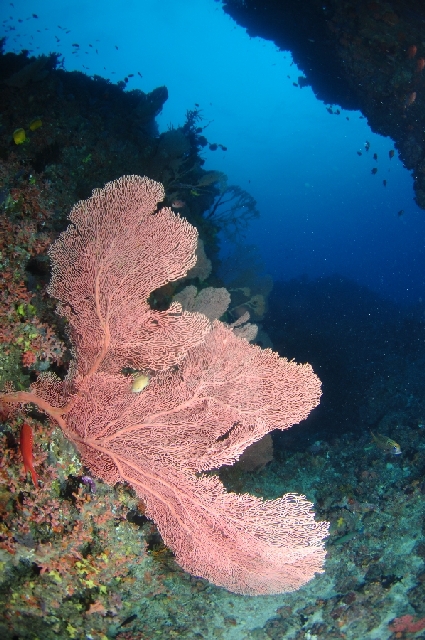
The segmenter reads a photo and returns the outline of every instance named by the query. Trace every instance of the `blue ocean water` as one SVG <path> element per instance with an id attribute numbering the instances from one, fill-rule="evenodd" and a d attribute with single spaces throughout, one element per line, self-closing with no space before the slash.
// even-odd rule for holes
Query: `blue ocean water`
<path id="1" fill-rule="evenodd" d="M 396 157 L 389 159 L 392 140 L 372 133 L 361 113 L 330 109 L 316 99 L 310 87 L 297 86 L 300 73 L 288 52 L 278 50 L 273 43 L 251 38 L 224 13 L 220 3 L 213 0 L 154 0 L 104 1 L 101 6 L 94 0 L 60 2 L 19 0 L 2 3 L 0 10 L 7 51 L 29 50 L 31 54 L 59 52 L 64 69 L 99 75 L 116 82 L 133 73 L 126 87 L 147 92 L 165 84 L 170 96 L 157 120 L 161 131 L 184 123 L 186 111 L 199 105 L 209 141 L 222 143 L 228 150 L 205 151 L 206 168 L 226 172 L 229 184 L 237 184 L 256 199 L 261 216 L 250 225 L 245 242 L 256 245 L 273 280 L 286 280 L 303 275 L 313 278 L 338 273 L 398 302 L 415 304 L 424 298 L 424 264 L 425 214 L 413 201 L 412 177 Z"/>

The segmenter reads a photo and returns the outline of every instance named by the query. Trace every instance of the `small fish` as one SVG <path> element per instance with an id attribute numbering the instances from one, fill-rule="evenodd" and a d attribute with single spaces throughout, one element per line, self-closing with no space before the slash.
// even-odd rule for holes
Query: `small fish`
<path id="1" fill-rule="evenodd" d="M 395 152 L 392 148 L 389 152 L 389 157 L 390 161 L 394 156 Z"/>
<path id="2" fill-rule="evenodd" d="M 25 130 L 22 128 L 17 128 L 13 133 L 13 139 L 16 145 L 17 145 L 21 144 L 25 142 L 26 138 Z"/>
<path id="3" fill-rule="evenodd" d="M 404 210 L 402 209 L 403 210 L 399 210 L 397 214 L 399 218 L 400 217 L 404 215 Z"/>
<path id="4" fill-rule="evenodd" d="M 416 100 L 416 92 L 411 92 L 407 97 L 405 103 L 405 108 L 410 107 Z"/>
<path id="5" fill-rule="evenodd" d="M 371 172 L 374 176 L 377 172 L 378 170 L 375 166 L 374 168 L 372 168 Z"/>
<path id="6" fill-rule="evenodd" d="M 26 473 L 30 472 L 32 477 L 33 482 L 36 487 L 38 486 L 38 477 L 34 469 L 33 462 L 33 435 L 31 427 L 28 423 L 24 422 L 21 428 L 20 437 L 20 448 L 24 464 L 25 471 Z"/>
<path id="7" fill-rule="evenodd" d="M 365 150 L 368 151 L 369 151 L 370 147 L 370 142 L 368 141 L 367 140 L 364 144 Z"/>
<path id="8" fill-rule="evenodd" d="M 423 58 L 419 58 L 416 63 L 416 72 L 419 73 L 425 68 L 425 59 Z"/>
<path id="9" fill-rule="evenodd" d="M 378 156 L 377 153 L 375 153 L 373 154 L 373 158 L 376 162 L 378 160 Z"/>
<path id="10" fill-rule="evenodd" d="M 378 433 L 375 435 L 371 430 L 371 434 L 376 445 L 380 448 L 386 452 L 391 453 L 394 455 L 398 455 L 402 454 L 400 445 L 393 440 L 384 435 Z"/>
<path id="11" fill-rule="evenodd" d="M 362 156 L 362 151 L 360 150 L 358 150 L 357 153 L 358 156 Z"/>
<path id="12" fill-rule="evenodd" d="M 386 187 L 387 186 L 387 182 L 384 178 L 383 182 L 383 186 Z"/>
<path id="13" fill-rule="evenodd" d="M 180 208 L 184 207 L 186 203 L 184 201 L 180 200 L 174 200 L 171 204 L 172 207 L 175 208 Z"/>
<path id="14" fill-rule="evenodd" d="M 417 51 L 417 49 L 416 45 L 412 45 L 408 47 L 407 52 L 407 56 L 409 59 L 413 59 L 416 55 Z"/>
<path id="15" fill-rule="evenodd" d="M 139 393 L 143 391 L 148 385 L 150 381 L 150 377 L 148 375 L 144 374 L 139 374 L 141 375 L 136 376 L 133 380 L 131 389 L 133 393 Z"/>
<path id="16" fill-rule="evenodd" d="M 35 131 L 36 130 L 42 126 L 42 120 L 39 118 L 35 118 L 30 122 L 29 127 L 31 131 Z"/>

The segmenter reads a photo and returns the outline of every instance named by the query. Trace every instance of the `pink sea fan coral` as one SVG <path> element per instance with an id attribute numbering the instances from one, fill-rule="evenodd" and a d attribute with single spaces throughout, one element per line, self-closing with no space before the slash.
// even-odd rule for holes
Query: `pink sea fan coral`
<path id="1" fill-rule="evenodd" d="M 91 473 L 110 483 L 127 481 L 146 504 L 146 514 L 156 522 L 164 540 L 184 569 L 238 593 L 253 595 L 295 590 L 321 571 L 325 555 L 323 542 L 329 523 L 315 521 L 311 504 L 303 496 L 288 494 L 273 502 L 227 493 L 217 477 L 199 474 L 237 460 L 246 447 L 273 429 L 285 429 L 305 418 L 320 399 L 320 382 L 309 365 L 298 365 L 237 337 L 232 330 L 216 320 L 212 325 L 203 314 L 184 312 L 176 302 L 165 312 L 152 311 L 146 301 L 152 290 L 184 274 L 193 264 L 197 231 L 169 209 L 156 210 L 157 201 L 164 196 L 161 185 L 137 176 L 124 176 L 75 206 L 71 214 L 71 225 L 52 247 L 53 275 L 49 292 L 60 300 L 60 313 L 68 320 L 75 359 L 64 382 L 50 374 L 40 376 L 30 392 L 0 393 L 2 403 L 34 403 L 60 425 L 67 437 L 75 443 Z M 127 366 L 151 371 L 148 385 L 138 394 L 132 392 L 133 378 L 120 372 Z"/>

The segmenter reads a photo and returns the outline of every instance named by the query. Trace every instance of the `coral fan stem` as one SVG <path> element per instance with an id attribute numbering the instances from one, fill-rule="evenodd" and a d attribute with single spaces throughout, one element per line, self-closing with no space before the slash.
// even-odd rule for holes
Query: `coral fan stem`
<path id="1" fill-rule="evenodd" d="M 31 392 L 18 391 L 20 392 L 4 393 L 0 394 L 0 404 L 34 404 L 42 411 L 47 414 L 60 425 L 63 430 L 67 432 L 66 423 L 62 416 L 67 412 L 67 406 L 61 407 L 54 407 L 43 398 Z"/>

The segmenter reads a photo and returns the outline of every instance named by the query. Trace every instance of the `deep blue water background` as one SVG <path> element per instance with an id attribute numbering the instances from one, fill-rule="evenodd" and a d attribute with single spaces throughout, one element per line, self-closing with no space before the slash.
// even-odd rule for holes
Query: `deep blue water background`
<path id="1" fill-rule="evenodd" d="M 341 111 L 340 115 L 331 115 L 308 87 L 301 89 L 293 85 L 301 74 L 292 61 L 290 52 L 278 51 L 273 43 L 251 38 L 223 12 L 220 2 L 212 0 L 131 0 L 123 2 L 105 0 L 101 5 L 94 0 L 60 2 L 16 0 L 0 7 L 3 35 L 7 35 L 6 50 L 18 52 L 27 47 L 32 54 L 60 52 L 65 69 L 100 75 L 116 82 L 133 73 L 127 89 L 138 88 L 146 92 L 165 84 L 169 91 L 169 99 L 157 121 L 161 131 L 184 123 L 186 111 L 199 104 L 205 123 L 210 123 L 205 132 L 210 142 L 223 143 L 228 151 L 205 151 L 205 168 L 221 170 L 227 174 L 229 184 L 238 184 L 256 198 L 261 217 L 252 223 L 246 237 L 246 243 L 256 245 L 273 280 L 286 280 L 304 275 L 314 278 L 339 273 L 398 302 L 416 304 L 424 299 L 424 262 L 425 214 L 413 201 L 412 177 L 395 156 L 390 161 L 391 140 L 372 133 L 359 112 Z M 366 140 L 370 142 L 369 153 L 363 148 Z M 379 168 L 376 176 L 371 173 L 372 167 Z"/>

